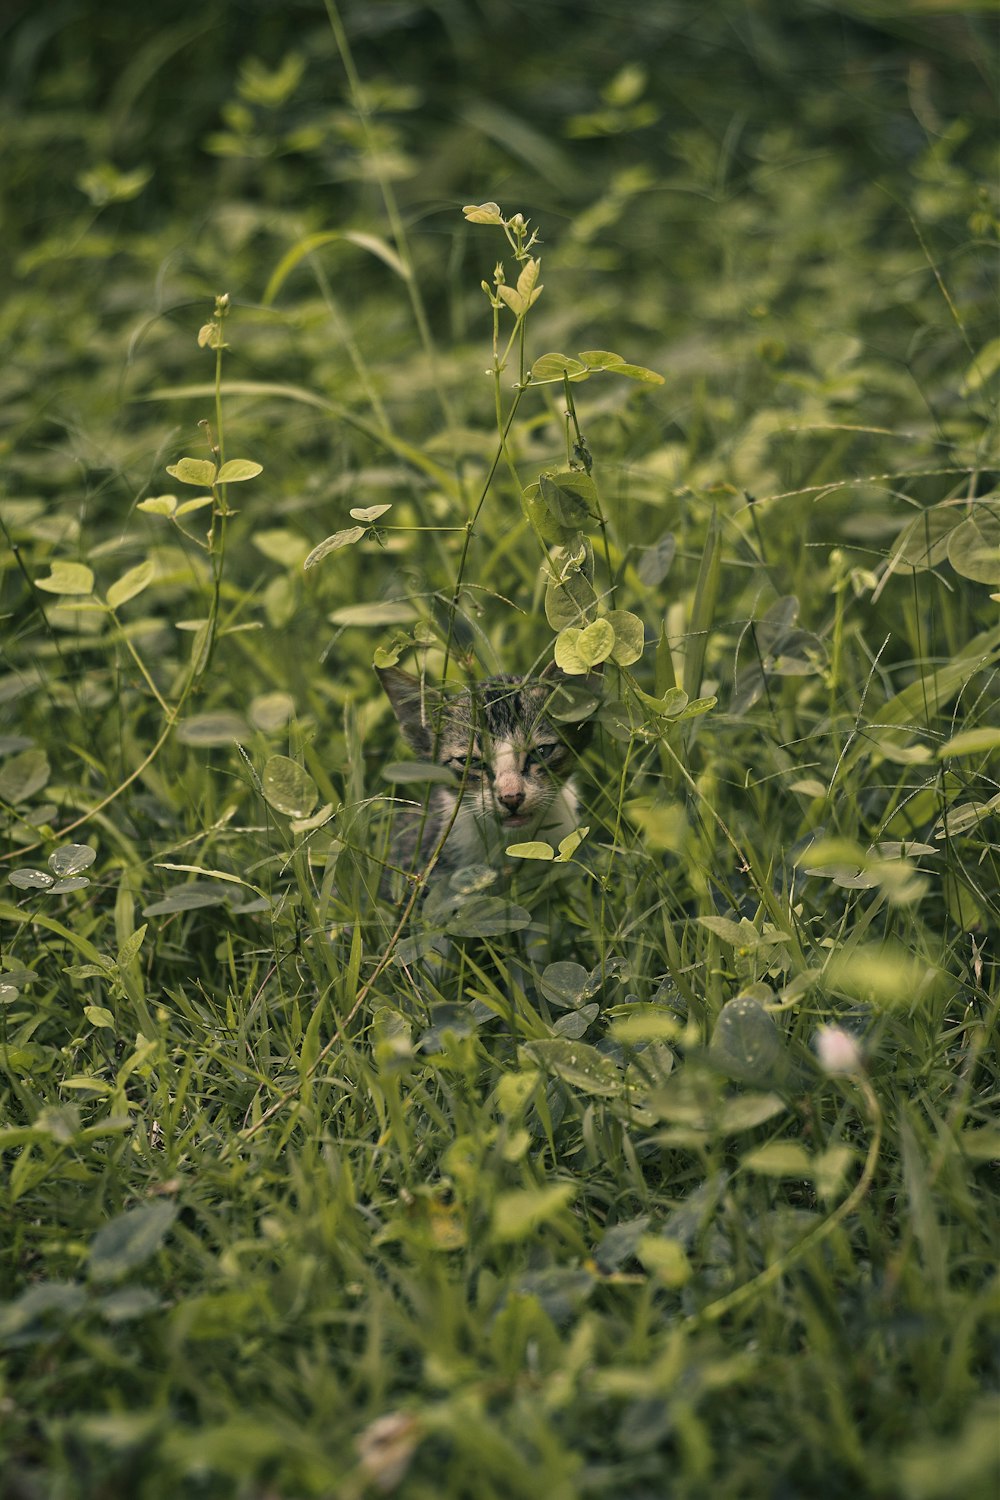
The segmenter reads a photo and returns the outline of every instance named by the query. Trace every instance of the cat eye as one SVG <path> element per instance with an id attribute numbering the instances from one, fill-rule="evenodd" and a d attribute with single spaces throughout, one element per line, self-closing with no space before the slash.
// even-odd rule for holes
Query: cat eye
<path id="1" fill-rule="evenodd" d="M 559 742 L 534 745 L 524 760 L 526 768 L 536 764 L 550 763 L 558 759 L 562 752 L 563 747 Z"/>
<path id="2" fill-rule="evenodd" d="M 447 761 L 447 765 L 460 776 L 467 772 L 471 776 L 480 776 L 488 771 L 488 766 L 481 758 L 473 757 L 467 760 L 461 757 L 452 757 Z"/>

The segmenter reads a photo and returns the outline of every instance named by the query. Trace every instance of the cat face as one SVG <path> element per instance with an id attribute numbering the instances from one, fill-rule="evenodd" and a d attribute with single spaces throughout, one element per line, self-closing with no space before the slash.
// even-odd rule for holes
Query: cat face
<path id="1" fill-rule="evenodd" d="M 397 668 L 379 669 L 379 676 L 396 713 L 403 735 L 416 754 L 451 768 L 460 787 L 464 783 L 461 812 L 471 811 L 479 822 L 490 822 L 505 830 L 542 828 L 572 769 L 574 750 L 581 750 L 587 726 L 558 727 L 544 715 L 552 687 L 544 681 L 505 675 L 486 680 L 449 697 Z"/>

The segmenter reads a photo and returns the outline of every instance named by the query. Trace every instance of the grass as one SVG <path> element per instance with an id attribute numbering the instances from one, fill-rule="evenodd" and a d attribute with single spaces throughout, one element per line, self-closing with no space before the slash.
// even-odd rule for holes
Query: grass
<path id="1" fill-rule="evenodd" d="M 728 3 L 682 25 L 653 7 L 625 38 L 593 7 L 567 31 L 558 5 L 518 19 L 460 8 L 317 8 L 235 40 L 226 6 L 103 40 L 83 2 L 44 40 L 26 13 L 8 23 L 28 73 L 7 85 L 20 166 L 4 185 L 11 277 L 5 310 L 0 798 L 7 834 L 0 916 L 1 1473 L 12 1496 L 465 1497 L 987 1497 L 997 1475 L 997 754 L 996 245 L 985 43 L 975 13 L 879 21 L 846 5 L 801 26 L 775 4 L 751 21 Z M 577 684 L 603 659 L 594 735 L 579 769 L 585 835 L 567 860 L 523 859 L 499 881 L 475 871 L 447 900 L 380 896 L 394 797 L 420 799 L 427 784 L 403 757 L 371 663 L 424 660 L 433 678 L 529 669 L 555 652 Z M 639 368 L 625 377 L 576 356 L 605 347 Z M 383 47 L 407 41 L 407 67 L 386 69 Z M 501 91 L 492 68 L 510 47 L 518 62 Z"/>

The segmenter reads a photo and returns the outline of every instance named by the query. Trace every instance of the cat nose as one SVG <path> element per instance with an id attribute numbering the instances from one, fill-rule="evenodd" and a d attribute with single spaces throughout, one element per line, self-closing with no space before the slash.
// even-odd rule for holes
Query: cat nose
<path id="1" fill-rule="evenodd" d="M 516 812 L 521 806 L 525 799 L 525 794 L 523 790 L 517 790 L 498 795 L 498 801 L 512 812 Z"/>

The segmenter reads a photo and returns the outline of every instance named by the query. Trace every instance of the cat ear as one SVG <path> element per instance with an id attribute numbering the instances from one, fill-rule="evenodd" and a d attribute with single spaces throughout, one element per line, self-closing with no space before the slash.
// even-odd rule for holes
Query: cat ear
<path id="1" fill-rule="evenodd" d="M 375 669 L 392 706 L 404 737 L 412 749 L 419 755 L 426 755 L 432 752 L 434 718 L 441 705 L 441 694 L 435 689 L 429 688 L 423 680 L 395 667 Z"/>

